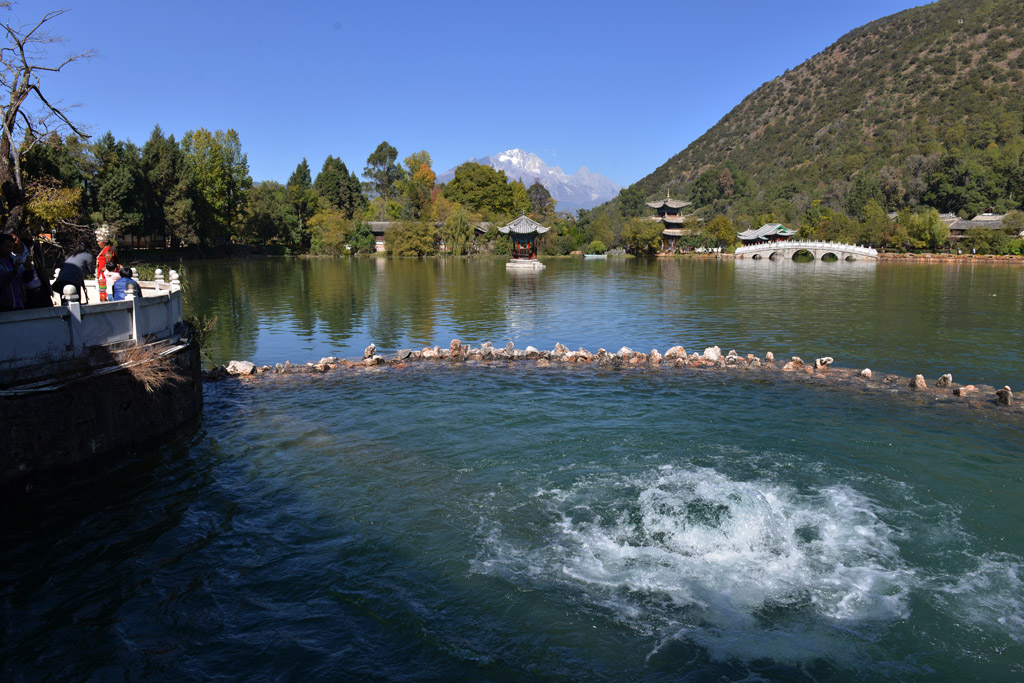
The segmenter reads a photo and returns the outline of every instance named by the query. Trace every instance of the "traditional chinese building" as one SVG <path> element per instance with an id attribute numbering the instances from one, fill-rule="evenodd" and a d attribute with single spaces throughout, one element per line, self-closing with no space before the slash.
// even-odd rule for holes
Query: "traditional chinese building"
<path id="1" fill-rule="evenodd" d="M 690 202 L 671 199 L 670 194 L 666 191 L 666 199 L 647 202 L 647 206 L 655 210 L 656 214 L 650 217 L 651 220 L 662 223 L 664 227 L 662 234 L 662 250 L 668 252 L 676 251 L 678 241 L 685 233 L 683 226 L 686 216 L 682 210 L 691 205 Z"/>
<path id="2" fill-rule="evenodd" d="M 537 260 L 537 252 L 536 243 L 538 236 L 545 233 L 551 228 L 543 226 L 523 215 L 506 225 L 498 228 L 499 232 L 510 235 L 512 242 L 512 259 L 505 265 L 509 268 L 526 268 L 541 269 L 546 267 Z"/>
<path id="3" fill-rule="evenodd" d="M 787 228 L 781 224 L 777 223 L 768 223 L 757 229 L 751 229 L 738 233 L 738 238 L 742 241 L 744 245 L 759 244 L 770 242 L 788 241 L 792 237 L 800 231 Z"/>

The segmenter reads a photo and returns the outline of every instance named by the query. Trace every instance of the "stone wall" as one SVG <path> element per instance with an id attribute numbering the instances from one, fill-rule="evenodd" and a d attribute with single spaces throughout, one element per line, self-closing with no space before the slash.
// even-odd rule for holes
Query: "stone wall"
<path id="1" fill-rule="evenodd" d="M 133 450 L 157 444 L 159 438 L 200 417 L 203 408 L 202 371 L 198 345 L 193 343 L 165 358 L 177 372 L 177 377 L 152 393 L 126 369 L 74 379 L 56 389 L 0 397 L 0 490 L 23 491 L 36 484 L 60 478 L 61 473 L 88 462 L 90 466 L 120 460 Z"/>

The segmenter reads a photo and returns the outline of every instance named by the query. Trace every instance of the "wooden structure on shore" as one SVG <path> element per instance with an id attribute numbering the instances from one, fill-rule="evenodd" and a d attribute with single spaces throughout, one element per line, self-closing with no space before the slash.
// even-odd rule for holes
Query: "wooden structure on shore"
<path id="1" fill-rule="evenodd" d="M 509 269 L 525 269 L 538 270 L 546 267 L 537 258 L 536 242 L 539 235 L 549 232 L 550 228 L 543 226 L 529 218 L 524 214 L 508 224 L 498 228 L 500 233 L 509 235 L 512 240 L 512 258 L 505 266 Z"/>

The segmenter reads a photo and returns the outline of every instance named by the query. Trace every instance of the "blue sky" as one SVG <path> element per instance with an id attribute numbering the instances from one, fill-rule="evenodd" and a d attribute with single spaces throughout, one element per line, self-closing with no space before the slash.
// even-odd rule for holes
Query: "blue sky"
<path id="1" fill-rule="evenodd" d="M 921 4 L 906 0 L 813 0 L 677 2 L 537 2 L 291 2 L 67 0 L 66 6 L 21 0 L 12 11 L 24 23 L 49 8 L 68 7 L 71 11 L 51 23 L 51 31 L 68 39 L 51 54 L 94 49 L 98 56 L 43 77 L 44 92 L 66 104 L 80 104 L 73 114 L 95 136 L 110 130 L 116 137 L 143 144 L 156 124 L 179 139 L 185 131 L 198 128 L 238 130 L 253 179 L 285 181 L 304 156 L 315 175 L 328 154 L 338 156 L 357 174 L 382 139 L 397 147 L 401 157 L 425 148 L 439 173 L 466 160 L 519 146 L 572 173 L 584 165 L 623 186 L 642 178 L 707 130 L 754 89 L 819 52 L 847 32 L 870 21 Z"/>

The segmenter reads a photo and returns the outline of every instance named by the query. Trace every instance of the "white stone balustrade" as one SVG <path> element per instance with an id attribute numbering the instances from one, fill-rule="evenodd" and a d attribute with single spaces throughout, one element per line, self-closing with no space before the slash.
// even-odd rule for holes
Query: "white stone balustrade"
<path id="1" fill-rule="evenodd" d="M 159 288 L 159 282 L 139 282 L 142 295 L 120 301 L 100 302 L 93 281 L 87 304 L 80 303 L 77 288 L 68 285 L 61 293 L 67 303 L 59 306 L 18 311 L 0 312 L 0 372 L 17 372 L 21 375 L 41 374 L 64 363 L 88 356 L 91 348 L 143 339 L 175 339 L 182 333 L 182 294 L 178 274 L 171 270 L 171 285 L 166 288 Z"/>

